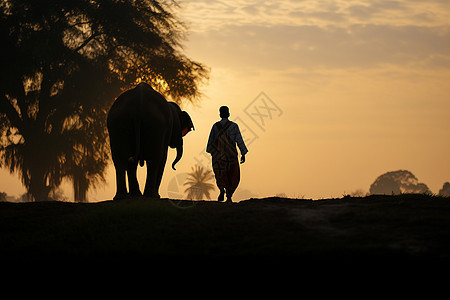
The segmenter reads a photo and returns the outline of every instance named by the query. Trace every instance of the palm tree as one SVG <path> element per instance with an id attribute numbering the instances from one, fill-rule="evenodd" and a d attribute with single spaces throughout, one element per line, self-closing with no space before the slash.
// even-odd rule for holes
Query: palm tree
<path id="1" fill-rule="evenodd" d="M 206 170 L 201 166 L 196 165 L 195 167 L 192 167 L 192 172 L 188 173 L 188 177 L 183 185 L 188 186 L 185 191 L 187 194 L 187 199 L 192 199 L 201 200 L 205 197 L 209 200 L 211 199 L 210 195 L 210 191 L 214 190 L 215 188 L 214 184 L 210 183 L 209 181 L 214 179 L 214 176 L 211 170 Z"/>

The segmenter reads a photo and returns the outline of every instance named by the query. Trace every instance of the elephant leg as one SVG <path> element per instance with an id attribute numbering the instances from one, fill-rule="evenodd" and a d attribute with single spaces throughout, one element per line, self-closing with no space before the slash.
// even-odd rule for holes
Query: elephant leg
<path id="1" fill-rule="evenodd" d="M 116 194 L 113 199 L 114 200 L 119 200 L 123 199 L 127 197 L 127 192 L 125 174 L 126 176 L 126 168 L 120 166 L 115 164 L 116 176 L 116 188 L 117 186 Z"/>
<path id="2" fill-rule="evenodd" d="M 137 162 L 133 163 L 128 162 L 127 170 L 129 189 L 129 195 L 133 197 L 139 196 L 143 196 L 142 195 L 140 191 L 139 184 L 137 178 Z"/>
<path id="3" fill-rule="evenodd" d="M 144 192 L 144 196 L 154 198 L 160 198 L 159 189 L 164 169 L 167 158 L 167 151 L 162 158 L 156 160 L 156 159 L 151 162 L 147 161 L 147 175 L 145 188 Z"/>
<path id="4" fill-rule="evenodd" d="M 157 197 L 160 198 L 159 191 L 160 186 L 162 179 L 162 178 L 164 171 L 167 158 L 167 151 L 164 155 L 160 164 L 158 167 L 156 177 L 155 186 L 155 190 L 157 194 Z"/>
<path id="5" fill-rule="evenodd" d="M 145 197 L 156 198 L 160 198 L 156 190 L 155 192 L 156 172 L 156 164 L 158 164 L 154 161 L 150 162 L 151 161 L 146 161 L 147 167 L 147 175 L 145 187 L 144 191 L 144 195 Z"/>

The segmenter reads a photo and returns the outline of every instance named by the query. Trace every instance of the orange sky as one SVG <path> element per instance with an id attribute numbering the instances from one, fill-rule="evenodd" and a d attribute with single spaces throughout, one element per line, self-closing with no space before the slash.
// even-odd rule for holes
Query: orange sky
<path id="1" fill-rule="evenodd" d="M 173 186 L 174 176 L 187 173 L 196 162 L 208 164 L 203 152 L 211 126 L 218 118 L 218 106 L 229 105 L 232 119 L 237 121 L 250 145 L 246 163 L 241 166 L 241 183 L 235 195 L 238 200 L 252 196 L 263 197 L 284 193 L 290 197 L 320 198 L 337 197 L 357 189 L 367 190 L 376 177 L 388 171 L 407 169 L 413 173 L 435 193 L 450 179 L 450 84 L 450 2 L 441 0 L 417 1 L 355 1 L 242 0 L 236 1 L 186 0 L 181 2 L 179 14 L 189 26 L 189 35 L 185 47 L 188 56 L 211 67 L 211 80 L 203 89 L 205 96 L 197 108 L 187 104 L 186 109 L 192 117 L 196 130 L 186 135 L 184 156 L 174 172 L 167 163 L 160 191 L 161 197 L 167 197 Z M 0 190 L 13 196 L 25 192 L 18 179 L 1 170 L 2 179 Z M 111 199 L 115 192 L 114 172 L 111 167 L 106 186 L 90 193 L 90 201 Z M 258 96 L 262 92 L 270 98 L 266 109 Z M 66 197 L 72 198 L 70 186 L 64 185 Z M 169 163 L 175 156 L 175 150 L 169 150 Z M 141 168 L 139 174 L 143 185 L 145 173 Z M 255 114 L 258 110 L 267 116 L 261 118 Z"/>

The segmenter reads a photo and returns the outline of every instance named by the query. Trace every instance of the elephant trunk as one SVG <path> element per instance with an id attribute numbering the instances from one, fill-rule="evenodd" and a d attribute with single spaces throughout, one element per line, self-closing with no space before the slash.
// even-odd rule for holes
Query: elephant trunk
<path id="1" fill-rule="evenodd" d="M 172 164 L 172 169 L 175 170 L 176 170 L 175 168 L 175 164 L 180 160 L 183 154 L 183 147 L 182 142 L 178 147 L 177 145 L 176 151 L 177 149 L 177 154 L 175 159 Z"/>

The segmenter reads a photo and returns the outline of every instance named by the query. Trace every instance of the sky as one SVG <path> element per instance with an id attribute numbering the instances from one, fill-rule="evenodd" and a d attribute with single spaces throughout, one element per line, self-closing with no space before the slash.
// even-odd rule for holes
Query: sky
<path id="1" fill-rule="evenodd" d="M 175 196 L 183 191 L 182 180 L 196 163 L 210 168 L 209 156 L 204 152 L 211 125 L 219 119 L 218 109 L 222 104 L 230 107 L 231 119 L 238 123 L 248 147 L 247 161 L 241 165 L 241 183 L 235 195 L 236 200 L 284 194 L 289 197 L 318 199 L 341 196 L 359 189 L 367 191 L 378 176 L 386 172 L 402 169 L 409 170 L 435 193 L 450 179 L 450 28 L 450 2 L 446 0 L 409 1 L 305 0 L 229 0 L 225 1 L 203 0 L 183 0 L 175 12 L 189 26 L 184 51 L 189 57 L 206 65 L 211 69 L 210 80 L 201 89 L 204 95 L 198 105 L 186 104 L 183 108 L 190 114 L 196 130 L 184 137 L 184 155 L 175 172 L 169 167 L 176 150 L 169 150 L 169 157 L 160 190 L 161 197 Z M 106 185 L 88 193 L 91 201 L 111 199 L 115 192 L 114 168 L 110 166 Z M 25 192 L 16 176 L 9 176 L 5 170 L 1 170 L 3 179 L 0 188 L 12 196 Z M 63 190 L 69 200 L 73 197 L 69 185 L 65 183 Z M 145 179 L 145 168 L 138 170 L 142 190 Z"/>

